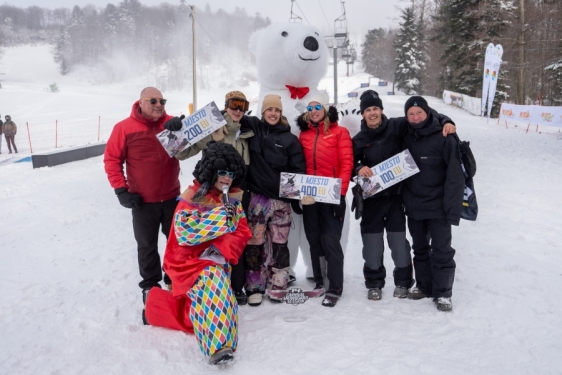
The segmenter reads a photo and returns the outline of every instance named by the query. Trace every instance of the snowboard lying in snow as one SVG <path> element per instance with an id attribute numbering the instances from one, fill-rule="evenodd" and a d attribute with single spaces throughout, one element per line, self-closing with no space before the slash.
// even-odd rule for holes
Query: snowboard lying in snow
<path id="1" fill-rule="evenodd" d="M 290 288 L 285 290 L 277 290 L 267 289 L 266 293 L 270 298 L 278 300 L 283 301 L 288 304 L 296 305 L 304 303 L 311 298 L 316 298 L 321 296 L 325 294 L 325 288 L 310 290 L 312 291 L 304 291 L 300 288 Z"/>

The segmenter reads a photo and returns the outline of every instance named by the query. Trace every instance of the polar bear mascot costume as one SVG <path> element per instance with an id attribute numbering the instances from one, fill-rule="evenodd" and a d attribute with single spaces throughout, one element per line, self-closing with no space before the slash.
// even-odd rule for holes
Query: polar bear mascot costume
<path id="1" fill-rule="evenodd" d="M 293 133 L 298 136 L 299 132 L 296 122 L 296 118 L 305 111 L 309 102 L 308 98 L 312 97 L 319 93 L 318 84 L 325 75 L 327 71 L 330 52 L 320 31 L 312 26 L 293 23 L 273 24 L 252 34 L 249 43 L 249 48 L 256 58 L 257 71 L 260 88 L 256 114 L 261 114 L 261 106 L 264 96 L 271 94 L 280 95 L 283 107 L 283 114 L 289 122 Z M 312 277 L 312 272 L 309 245 L 305 235 L 302 220 L 302 216 L 293 214 L 294 227 L 291 231 L 288 244 L 291 254 L 291 274 L 294 278 L 293 270 L 297 260 L 299 247 L 306 267 L 306 278 Z M 350 213 L 348 208 L 345 219 L 341 242 L 342 247 L 345 253 L 348 238 Z"/>

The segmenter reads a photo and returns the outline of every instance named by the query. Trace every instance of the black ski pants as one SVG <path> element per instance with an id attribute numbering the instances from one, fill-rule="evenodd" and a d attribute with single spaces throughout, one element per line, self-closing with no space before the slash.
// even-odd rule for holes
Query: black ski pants
<path id="1" fill-rule="evenodd" d="M 143 203 L 140 208 L 133 208 L 132 212 L 134 236 L 137 242 L 138 258 L 139 270 L 142 280 L 138 285 L 143 289 L 157 286 L 162 279 L 162 265 L 158 250 L 158 241 L 159 229 L 168 238 L 174 215 L 177 202 L 176 198 L 161 202 L 151 203 Z M 164 273 L 164 283 L 171 284 L 169 277 Z"/>
<path id="2" fill-rule="evenodd" d="M 425 294 L 434 298 L 445 297 L 451 297 L 456 265 L 454 259 L 455 250 L 451 246 L 452 237 L 451 226 L 445 218 L 437 219 L 415 220 L 409 217 L 408 220 L 408 228 L 413 241 L 412 245 L 414 256 L 413 260 L 415 272 L 416 286 Z"/>
<path id="3" fill-rule="evenodd" d="M 332 204 L 318 203 L 303 206 L 303 221 L 306 237 L 309 243 L 314 280 L 319 285 L 323 285 L 323 281 L 320 261 L 320 257 L 324 256 L 327 264 L 327 277 L 330 285 L 325 293 L 336 296 L 341 296 L 343 289 L 343 280 L 344 256 L 340 241 L 343 228 L 343 219 L 334 217 Z"/>
<path id="4" fill-rule="evenodd" d="M 386 270 L 384 264 L 384 240 L 383 236 L 385 228 L 387 240 L 395 266 L 393 271 L 394 285 L 409 288 L 414 284 L 412 262 L 410 252 L 410 245 L 406 238 L 406 220 L 400 195 L 392 195 L 369 198 L 364 201 L 363 215 L 360 226 L 363 244 L 364 274 L 366 288 L 381 288 L 385 287 Z"/>
<path id="5" fill-rule="evenodd" d="M 240 257 L 236 265 L 231 265 L 231 287 L 234 292 L 242 292 L 246 281 L 245 270 L 244 251 Z M 250 193 L 246 190 L 244 190 L 242 201 L 242 206 L 246 214 L 248 212 L 250 197 Z"/>

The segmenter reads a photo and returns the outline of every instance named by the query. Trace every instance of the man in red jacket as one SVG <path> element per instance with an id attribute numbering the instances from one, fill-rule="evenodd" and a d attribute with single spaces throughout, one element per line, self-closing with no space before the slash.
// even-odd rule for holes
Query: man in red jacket
<path id="1" fill-rule="evenodd" d="M 158 234 L 160 227 L 163 234 L 168 237 L 180 189 L 179 174 L 179 160 L 168 155 L 155 135 L 164 130 L 163 124 L 173 116 L 166 115 L 165 108 L 166 101 L 159 90 L 153 87 L 147 87 L 141 91 L 140 99 L 134 103 L 129 117 L 115 125 L 106 146 L 104 157 L 105 170 L 111 186 L 114 190 L 121 205 L 132 210 L 134 236 L 137 242 L 139 270 L 142 280 L 139 285 L 143 290 L 143 303 L 149 290 L 153 287 L 160 287 L 159 283 L 162 279 L 161 261 L 158 251 Z M 164 281 L 168 286 L 172 283 L 165 274 Z M 125 162 L 125 174 L 122 168 Z"/>

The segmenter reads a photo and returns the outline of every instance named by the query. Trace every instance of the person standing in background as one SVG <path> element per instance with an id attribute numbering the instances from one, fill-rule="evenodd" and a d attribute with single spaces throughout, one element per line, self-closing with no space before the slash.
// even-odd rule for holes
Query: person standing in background
<path id="1" fill-rule="evenodd" d="M 16 148 L 15 141 L 15 136 L 17 133 L 17 127 L 15 123 L 11 120 L 11 116 L 6 114 L 5 119 L 6 120 L 2 126 L 2 131 L 5 137 L 8 146 L 9 152 L 10 155 L 12 152 L 12 146 L 16 154 L 17 152 L 18 154 L 17 146 Z"/>
<path id="2" fill-rule="evenodd" d="M 0 153 L 1 155 L 2 143 L 2 138 L 3 130 L 2 132 L 3 122 L 1 117 L 1 113 L 0 115 Z"/>

